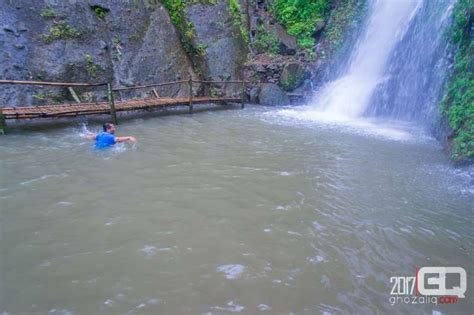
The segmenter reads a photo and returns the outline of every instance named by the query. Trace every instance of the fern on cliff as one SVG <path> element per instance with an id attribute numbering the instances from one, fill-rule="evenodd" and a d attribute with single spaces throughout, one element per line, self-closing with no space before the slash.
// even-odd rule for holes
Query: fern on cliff
<path id="1" fill-rule="evenodd" d="M 474 74 L 473 76 L 474 62 L 472 56 L 474 56 L 474 44 L 472 40 L 472 33 L 474 5 L 470 0 L 459 0 L 456 5 L 454 11 L 454 22 L 451 32 L 451 40 L 457 47 L 457 51 L 455 57 L 454 72 L 448 83 L 447 92 L 441 103 L 441 107 L 444 113 L 448 118 L 449 124 L 453 131 L 452 154 L 453 159 L 457 160 L 465 157 L 470 158 L 474 158 Z"/>
<path id="2" fill-rule="evenodd" d="M 275 0 L 275 1 L 271 9 L 278 21 L 280 23 L 286 28 L 289 34 L 297 38 L 299 47 L 310 49 L 314 46 L 315 42 L 313 35 L 316 29 L 318 23 L 326 20 L 329 13 L 330 5 L 330 0 Z"/>

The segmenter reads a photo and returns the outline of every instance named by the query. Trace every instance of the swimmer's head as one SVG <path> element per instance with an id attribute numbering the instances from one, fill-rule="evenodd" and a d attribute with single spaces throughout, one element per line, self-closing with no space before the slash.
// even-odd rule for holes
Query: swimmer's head
<path id="1" fill-rule="evenodd" d="M 103 126 L 103 131 L 111 134 L 114 134 L 116 129 L 114 125 L 115 124 L 109 123 L 104 123 Z"/>

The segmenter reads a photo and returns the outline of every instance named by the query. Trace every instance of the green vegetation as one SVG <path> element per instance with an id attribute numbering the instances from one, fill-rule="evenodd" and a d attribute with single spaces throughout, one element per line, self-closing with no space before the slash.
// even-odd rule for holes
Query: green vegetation
<path id="1" fill-rule="evenodd" d="M 51 26 L 49 30 L 49 34 L 43 34 L 41 37 L 44 42 L 48 44 L 52 43 L 54 40 L 58 40 L 62 39 L 64 40 L 78 38 L 81 34 L 81 33 L 71 26 L 65 21 L 55 23 L 53 26 Z"/>
<path id="2" fill-rule="evenodd" d="M 136 33 L 132 33 L 134 34 L 130 35 L 129 39 L 132 41 L 139 41 L 141 39 L 140 34 Z"/>
<path id="3" fill-rule="evenodd" d="M 98 5 L 91 7 L 92 10 L 99 19 L 104 20 L 108 12 L 108 10 L 100 6 L 96 6 Z"/>
<path id="4" fill-rule="evenodd" d="M 255 49 L 260 53 L 261 53 L 265 52 L 275 56 L 278 52 L 278 39 L 275 34 L 268 32 L 263 25 L 262 25 L 257 28 L 257 30 L 256 39 L 253 45 L 254 45 Z"/>
<path id="5" fill-rule="evenodd" d="M 195 54 L 196 53 L 191 43 L 194 37 L 194 28 L 192 24 L 188 21 L 186 17 L 185 10 L 188 4 L 187 0 L 162 0 L 163 5 L 166 7 L 170 15 L 172 22 L 175 26 L 180 32 L 182 36 L 182 43 L 186 51 L 191 54 Z"/>
<path id="6" fill-rule="evenodd" d="M 294 63 L 291 63 L 284 66 L 280 79 L 280 84 L 282 88 L 286 91 L 292 91 L 298 87 L 304 82 L 305 78 L 309 76 L 305 69 L 303 65 L 298 64 Z"/>
<path id="7" fill-rule="evenodd" d="M 345 0 L 340 3 L 339 7 L 334 10 L 331 15 L 331 21 L 324 33 L 326 45 L 323 56 L 332 54 L 338 51 L 343 46 L 348 34 L 360 24 L 367 8 L 367 4 L 366 1 L 350 0 Z"/>
<path id="8" fill-rule="evenodd" d="M 241 35 L 245 42 L 248 43 L 249 39 L 248 31 L 246 27 L 244 18 L 241 12 L 241 9 L 240 4 L 238 0 L 228 0 L 229 8 L 230 13 L 233 19 L 233 23 L 235 27 L 239 29 Z"/>
<path id="9" fill-rule="evenodd" d="M 202 56 L 203 52 L 193 46 L 192 42 L 195 38 L 195 30 L 193 24 L 187 19 L 186 14 L 186 8 L 190 5 L 197 2 L 205 4 L 215 5 L 217 2 L 217 0 L 161 0 L 161 1 L 168 11 L 171 18 L 172 22 L 179 31 L 181 35 L 181 40 L 184 47 L 188 54 L 196 56 Z"/>
<path id="10" fill-rule="evenodd" d="M 215 87 L 211 87 L 209 93 L 211 98 L 212 97 L 217 97 L 222 96 L 222 94 L 220 90 L 221 89 L 219 89 Z"/>
<path id="11" fill-rule="evenodd" d="M 43 103 L 58 103 L 61 101 L 61 97 L 58 95 L 51 92 L 46 92 L 48 93 L 38 93 L 34 95 L 33 96 L 34 99 Z"/>
<path id="12" fill-rule="evenodd" d="M 451 39 L 454 45 L 457 45 L 457 50 L 455 58 L 454 72 L 448 83 L 447 92 L 441 103 L 441 108 L 444 115 L 448 118 L 450 127 L 453 129 L 452 156 L 453 160 L 459 160 L 465 157 L 470 158 L 474 158 L 474 77 L 473 73 L 474 63 L 473 59 L 474 53 L 474 44 L 470 33 L 473 25 L 473 20 L 474 4 L 468 0 L 459 0 L 456 5 L 454 11 L 454 22 L 451 32 Z"/>
<path id="13" fill-rule="evenodd" d="M 277 19 L 287 30 L 289 34 L 296 37 L 298 41 L 298 45 L 303 48 L 310 49 L 315 45 L 315 41 L 313 35 L 316 30 L 316 25 L 326 20 L 328 18 L 330 1 L 328 0 L 275 0 L 271 10 L 274 15 Z"/>
<path id="14" fill-rule="evenodd" d="M 196 50 L 197 54 L 200 56 L 204 56 L 207 48 L 209 46 L 202 44 L 198 44 Z"/>
<path id="15" fill-rule="evenodd" d="M 48 97 L 47 95 L 42 93 L 38 93 L 38 94 L 33 95 L 33 98 L 40 101 L 45 101 Z"/>
<path id="16" fill-rule="evenodd" d="M 46 19 L 51 19 L 56 17 L 56 15 L 53 9 L 48 7 L 46 8 L 45 8 L 41 11 L 40 16 Z"/>
<path id="17" fill-rule="evenodd" d="M 120 37 L 119 37 L 116 35 L 115 35 L 112 40 L 112 49 L 113 47 L 112 54 L 113 60 L 118 61 L 121 59 L 122 54 L 121 49 L 122 51 L 122 43 Z"/>
<path id="18" fill-rule="evenodd" d="M 91 78 L 96 79 L 98 78 L 99 68 L 99 66 L 94 63 L 93 58 L 90 54 L 86 54 L 85 56 L 86 64 L 86 69 L 87 73 Z"/>

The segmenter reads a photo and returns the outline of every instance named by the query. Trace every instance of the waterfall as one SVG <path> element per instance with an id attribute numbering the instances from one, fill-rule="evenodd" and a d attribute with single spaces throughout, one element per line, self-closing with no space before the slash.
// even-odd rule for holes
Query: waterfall
<path id="1" fill-rule="evenodd" d="M 444 92 L 444 87 L 452 62 L 452 48 L 446 31 L 452 21 L 452 7 L 456 0 L 369 0 L 370 4 L 369 16 L 361 35 L 346 60 L 341 61 L 336 78 L 325 83 L 315 90 L 315 96 L 310 104 L 301 108 L 279 110 L 278 115 L 300 120 L 313 121 L 327 125 L 341 127 L 345 130 L 400 140 L 410 139 L 414 136 L 425 136 L 428 129 L 441 139 L 444 131 L 439 119 L 439 104 Z"/>
<path id="2" fill-rule="evenodd" d="M 388 60 L 397 43 L 402 39 L 408 28 L 410 23 L 420 6 L 421 0 L 375 0 L 372 4 L 370 17 L 365 31 L 354 49 L 347 67 L 340 77 L 333 81 L 328 83 L 319 90 L 313 102 L 313 106 L 328 116 L 338 119 L 343 118 L 353 119 L 361 116 L 367 110 L 372 95 L 377 85 L 382 82 Z"/>
<path id="3" fill-rule="evenodd" d="M 433 127 L 438 124 L 439 108 L 439 103 L 444 93 L 444 86 L 452 61 L 452 48 L 446 31 L 451 22 L 452 10 L 455 0 L 425 0 L 418 11 L 403 39 L 397 44 L 386 66 L 385 78 L 376 88 L 373 94 L 368 108 L 364 114 L 371 116 L 383 117 L 407 121 L 413 121 L 427 127 Z"/>

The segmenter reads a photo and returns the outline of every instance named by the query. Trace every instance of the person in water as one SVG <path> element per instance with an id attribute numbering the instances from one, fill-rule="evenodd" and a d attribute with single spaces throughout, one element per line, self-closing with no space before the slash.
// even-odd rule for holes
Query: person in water
<path id="1" fill-rule="evenodd" d="M 114 124 L 110 123 L 103 123 L 103 132 L 96 134 L 91 134 L 86 137 L 90 140 L 96 140 L 96 148 L 106 148 L 114 145 L 117 143 L 130 141 L 131 142 L 137 142 L 136 138 L 132 136 L 122 137 L 116 137 L 115 134 L 116 129 Z"/>

